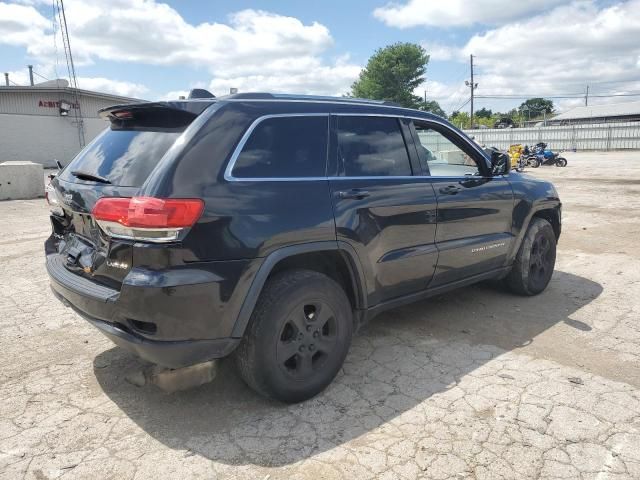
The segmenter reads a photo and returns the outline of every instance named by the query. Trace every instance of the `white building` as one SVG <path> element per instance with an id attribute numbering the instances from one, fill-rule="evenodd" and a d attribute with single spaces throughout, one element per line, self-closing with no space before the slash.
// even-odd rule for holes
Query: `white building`
<path id="1" fill-rule="evenodd" d="M 55 159 L 67 164 L 81 148 L 82 137 L 86 145 L 101 131 L 107 127 L 107 123 L 98 117 L 97 110 L 114 105 L 141 102 L 142 100 L 79 89 L 76 94 L 64 79 L 28 86 L 0 86 L 0 163 L 6 161 L 30 161 L 40 163 L 46 166 L 55 166 Z M 80 122 L 77 116 L 78 111 L 82 114 Z"/>
<path id="2" fill-rule="evenodd" d="M 547 121 L 547 125 L 566 125 L 594 123 L 629 122 L 640 121 L 640 102 L 628 102 L 624 103 L 601 105 L 579 106 L 557 115 Z"/>

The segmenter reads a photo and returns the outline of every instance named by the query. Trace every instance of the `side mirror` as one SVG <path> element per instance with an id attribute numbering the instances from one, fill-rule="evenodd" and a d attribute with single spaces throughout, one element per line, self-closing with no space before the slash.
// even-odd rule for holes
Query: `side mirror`
<path id="1" fill-rule="evenodd" d="M 511 169 L 511 160 L 508 154 L 492 147 L 491 152 L 491 172 L 492 176 L 496 176 L 505 175 L 509 173 Z"/>

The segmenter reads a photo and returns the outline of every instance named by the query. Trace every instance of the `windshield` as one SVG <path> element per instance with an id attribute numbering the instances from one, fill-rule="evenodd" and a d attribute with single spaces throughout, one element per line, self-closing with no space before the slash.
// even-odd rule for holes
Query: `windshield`
<path id="1" fill-rule="evenodd" d="M 108 129 L 103 132 L 75 158 L 60 175 L 61 180 L 70 182 L 83 183 L 91 180 L 77 178 L 72 172 L 79 172 L 104 178 L 112 184 L 121 186 L 140 187 L 163 156 L 181 133 L 177 132 L 148 131 L 140 130 L 114 130 Z"/>

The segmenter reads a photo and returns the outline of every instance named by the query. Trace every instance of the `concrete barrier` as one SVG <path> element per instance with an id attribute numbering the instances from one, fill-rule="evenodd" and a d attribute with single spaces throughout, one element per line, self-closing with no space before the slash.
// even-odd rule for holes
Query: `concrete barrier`
<path id="1" fill-rule="evenodd" d="M 30 199 L 44 197 L 43 165 L 26 161 L 9 161 L 0 164 L 0 200 L 21 199 Z"/>

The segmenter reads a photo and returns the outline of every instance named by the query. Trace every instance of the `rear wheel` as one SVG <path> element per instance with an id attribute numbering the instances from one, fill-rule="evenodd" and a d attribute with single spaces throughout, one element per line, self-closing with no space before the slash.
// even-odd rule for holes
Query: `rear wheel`
<path id="1" fill-rule="evenodd" d="M 561 167 L 566 167 L 567 165 L 567 161 L 565 158 L 561 157 L 558 157 L 556 161 L 556 166 Z"/>
<path id="2" fill-rule="evenodd" d="M 547 286 L 553 273 L 556 256 L 556 238 L 551 224 L 546 220 L 539 218 L 534 218 L 531 223 L 520 247 L 511 271 L 505 279 L 507 286 L 516 293 L 531 296 L 541 293 Z"/>
<path id="3" fill-rule="evenodd" d="M 268 281 L 254 310 L 249 327 L 235 355 L 240 374 L 248 385 L 261 394 L 289 403 L 302 401 L 313 397 L 329 385 L 341 367 L 350 346 L 353 326 L 353 315 L 350 303 L 343 290 L 334 280 L 317 272 L 305 270 L 292 270 L 278 274 Z"/>

